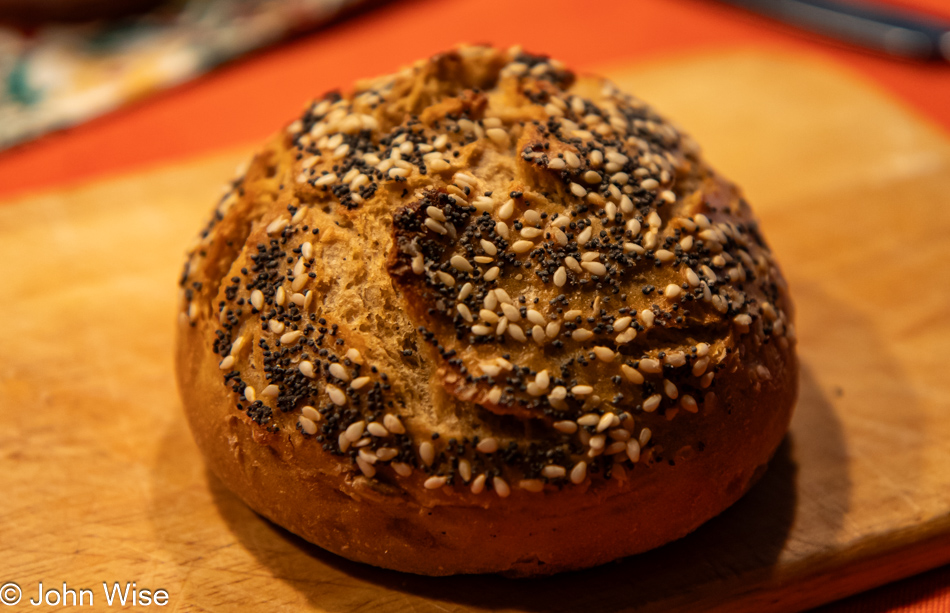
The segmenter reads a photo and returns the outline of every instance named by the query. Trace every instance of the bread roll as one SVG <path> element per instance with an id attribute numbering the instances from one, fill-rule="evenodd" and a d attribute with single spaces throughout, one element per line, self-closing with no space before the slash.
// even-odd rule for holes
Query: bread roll
<path id="1" fill-rule="evenodd" d="M 296 534 L 348 559 L 419 574 L 496 573 L 525 577 L 587 567 L 650 549 L 684 536 L 737 500 L 761 473 L 787 429 L 797 390 L 795 331 L 786 284 L 740 191 L 703 162 L 696 144 L 648 106 L 600 78 L 577 76 L 555 60 L 514 50 L 466 46 L 417 63 L 396 74 L 360 83 L 345 97 L 333 92 L 306 106 L 302 115 L 269 141 L 229 186 L 190 251 L 181 279 L 176 373 L 195 439 L 215 474 L 254 510 Z"/>

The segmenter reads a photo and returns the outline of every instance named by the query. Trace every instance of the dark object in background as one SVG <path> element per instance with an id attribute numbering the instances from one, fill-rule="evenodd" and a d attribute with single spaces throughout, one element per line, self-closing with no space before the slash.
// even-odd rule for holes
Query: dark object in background
<path id="1" fill-rule="evenodd" d="M 797 27 L 899 57 L 918 60 L 950 60 L 950 23 L 919 12 L 867 2 L 860 2 L 833 0 L 722 0 L 727 3 L 765 15 Z"/>
<path id="2" fill-rule="evenodd" d="M 0 22 L 10 23 L 27 26 L 50 22 L 77 22 L 118 18 L 149 10 L 163 3 L 166 0 L 0 0 Z"/>

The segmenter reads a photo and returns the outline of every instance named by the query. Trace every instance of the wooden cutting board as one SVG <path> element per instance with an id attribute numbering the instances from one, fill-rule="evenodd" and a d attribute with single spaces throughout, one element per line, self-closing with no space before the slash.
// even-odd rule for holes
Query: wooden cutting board
<path id="1" fill-rule="evenodd" d="M 101 582 L 135 581 L 138 588 L 167 589 L 174 610 L 467 611 L 792 611 L 816 605 L 950 561 L 950 142 L 934 128 L 851 74 L 817 60 L 739 51 L 608 71 L 625 87 L 651 101 L 698 137 L 714 164 L 744 187 L 789 278 L 797 304 L 802 363 L 801 395 L 790 433 L 765 477 L 743 500 L 694 534 L 662 549 L 596 569 L 528 582 L 491 577 L 424 578 L 369 568 L 326 554 L 253 514 L 206 471 L 184 421 L 171 372 L 176 281 L 184 247 L 207 213 L 219 187 L 246 151 L 0 204 L 0 575 L 0 582 L 15 581 L 33 598 L 40 580 L 48 587 L 93 588 L 97 609 L 106 607 Z"/>

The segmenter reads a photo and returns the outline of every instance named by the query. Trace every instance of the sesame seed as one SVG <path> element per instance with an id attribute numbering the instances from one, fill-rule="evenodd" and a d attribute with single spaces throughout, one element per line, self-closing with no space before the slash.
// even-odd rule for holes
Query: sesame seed
<path id="1" fill-rule="evenodd" d="M 273 384 L 269 384 L 261 391 L 260 395 L 266 397 L 275 397 L 279 395 L 279 387 Z M 310 416 L 312 420 L 315 417 Z M 305 410 L 308 407 L 304 407 Z"/>
<path id="2" fill-rule="evenodd" d="M 386 414 L 383 419 L 383 426 L 390 432 L 397 434 L 405 434 L 406 431 L 401 421 L 398 416 L 391 414 Z"/>
<path id="3" fill-rule="evenodd" d="M 393 469 L 399 476 L 406 477 L 410 476 L 412 472 L 412 467 L 408 464 L 399 462 L 395 462 L 391 464 Z"/>
<path id="4" fill-rule="evenodd" d="M 644 401 L 642 406 L 644 411 L 649 413 L 655 411 L 659 406 L 662 399 L 661 394 L 654 394 L 649 397 Z"/>
<path id="5" fill-rule="evenodd" d="M 611 439 L 619 441 L 627 441 L 630 437 L 630 433 L 628 430 L 620 428 L 614 428 L 608 432 L 608 435 Z"/>
<path id="6" fill-rule="evenodd" d="M 245 399 L 250 402 L 254 402 L 256 399 L 256 394 L 254 388 L 248 385 L 245 389 Z"/>
<path id="7" fill-rule="evenodd" d="M 250 296 L 250 300 L 252 305 L 256 310 L 261 311 L 264 305 L 264 298 L 263 294 L 260 290 L 256 289 L 251 292 Z"/>
<path id="8" fill-rule="evenodd" d="M 459 474 L 466 483 L 470 480 L 472 475 L 472 471 L 470 462 L 466 459 L 460 459 L 458 465 L 458 470 Z"/>
<path id="9" fill-rule="evenodd" d="M 356 442 L 362 437 L 365 427 L 365 421 L 361 420 L 349 425 L 345 431 L 346 438 L 352 442 Z"/>
<path id="10" fill-rule="evenodd" d="M 471 327 L 471 332 L 477 336 L 484 336 L 488 335 L 492 332 L 492 328 L 484 325 L 479 324 Z"/>
<path id="11" fill-rule="evenodd" d="M 432 476 L 425 480 L 424 485 L 425 489 L 436 489 L 440 488 L 446 484 L 447 480 L 446 476 Z"/>
<path id="12" fill-rule="evenodd" d="M 332 363 L 329 367 L 329 371 L 330 375 L 334 377 L 343 381 L 349 381 L 350 377 L 346 370 L 341 364 L 337 363 Z"/>
<path id="13" fill-rule="evenodd" d="M 663 389 L 666 396 L 671 399 L 675 399 L 678 398 L 678 390 L 675 384 L 668 380 L 664 379 L 663 382 Z"/>
<path id="14" fill-rule="evenodd" d="M 652 431 L 648 428 L 643 428 L 639 436 L 639 443 L 641 448 L 646 446 L 650 440 L 652 436 Z"/>
<path id="15" fill-rule="evenodd" d="M 489 323 L 497 323 L 499 319 L 498 315 L 493 311 L 486 309 L 481 309 L 479 313 L 480 319 Z"/>
<path id="16" fill-rule="evenodd" d="M 648 329 L 653 327 L 655 319 L 655 315 L 652 311 L 648 309 L 644 309 L 638 313 L 638 317 L 644 327 Z"/>
<path id="17" fill-rule="evenodd" d="M 635 384 L 641 384 L 644 382 L 644 378 L 642 374 L 630 366 L 623 363 L 620 368 L 625 378 L 629 381 Z"/>
<path id="18" fill-rule="evenodd" d="M 586 478 L 587 470 L 587 463 L 583 461 L 579 461 L 572 469 L 570 475 L 570 479 L 573 484 L 579 484 L 583 482 Z"/>
<path id="19" fill-rule="evenodd" d="M 684 395 L 680 401 L 680 406 L 688 412 L 693 413 L 698 413 L 698 405 L 694 397 L 690 395 Z"/>
<path id="20" fill-rule="evenodd" d="M 594 355 L 600 360 L 604 362 L 610 362 L 614 359 L 616 355 L 614 351 L 606 347 L 601 346 L 597 346 L 593 348 Z"/>
<path id="21" fill-rule="evenodd" d="M 444 222 L 447 220 L 445 216 L 443 211 L 437 207 L 433 206 L 428 206 L 426 210 L 428 217 L 432 218 L 440 222 Z"/>
<path id="22" fill-rule="evenodd" d="M 547 370 L 542 370 L 536 375 L 535 382 L 540 389 L 546 390 L 550 383 L 550 378 Z"/>
<path id="23" fill-rule="evenodd" d="M 511 322 L 517 322 L 521 320 L 520 310 L 512 304 L 502 303 L 501 308 L 503 312 L 505 317 Z"/>
<path id="24" fill-rule="evenodd" d="M 504 145 L 509 145 L 509 137 L 506 131 L 500 128 L 492 128 L 487 130 L 486 129 L 486 134 L 491 140 L 497 144 Z"/>
<path id="25" fill-rule="evenodd" d="M 576 396 L 584 396 L 593 393 L 593 388 L 588 385 L 577 385 L 571 388 L 571 393 Z"/>
<path id="26" fill-rule="evenodd" d="M 566 163 L 563 159 L 559 158 L 552 158 L 548 163 L 548 167 L 555 170 L 560 170 L 566 168 Z"/>
<path id="27" fill-rule="evenodd" d="M 510 489 L 506 481 L 500 477 L 493 477 L 493 483 L 494 489 L 497 495 L 501 498 L 507 498 L 510 494 Z"/>
<path id="28" fill-rule="evenodd" d="M 286 346 L 291 346 L 297 343 L 297 342 L 303 335 L 302 331 L 292 331 L 284 334 L 280 337 L 280 341 L 281 345 Z"/>
<path id="29" fill-rule="evenodd" d="M 369 434 L 375 437 L 384 437 L 389 436 L 389 432 L 384 426 L 384 425 L 377 422 L 372 422 L 367 425 L 367 430 Z"/>
<path id="30" fill-rule="evenodd" d="M 579 262 L 575 258 L 571 256 L 564 257 L 564 261 L 568 268 L 577 273 L 583 272 Z"/>
<path id="31" fill-rule="evenodd" d="M 317 186 L 324 186 L 328 185 L 337 181 L 337 175 L 334 173 L 329 173 L 322 176 L 313 183 Z"/>
<path id="32" fill-rule="evenodd" d="M 515 204 L 513 199 L 509 199 L 498 209 L 498 215 L 501 220 L 506 220 L 512 217 L 514 213 L 514 208 Z"/>
<path id="33" fill-rule="evenodd" d="M 310 361 L 304 360 L 298 364 L 298 369 L 305 377 L 313 379 L 315 376 L 313 365 Z"/>
<path id="34" fill-rule="evenodd" d="M 572 168 L 578 168 L 580 165 L 580 160 L 578 156 L 574 153 L 570 151 L 566 151 L 564 154 L 564 158 L 568 165 Z"/>
<path id="35" fill-rule="evenodd" d="M 641 446 L 638 440 L 634 439 L 629 439 L 625 446 L 627 455 L 631 462 L 635 463 L 639 462 L 641 450 Z"/>
<path id="36" fill-rule="evenodd" d="M 561 420 L 563 421 L 558 421 L 553 424 L 554 428 L 560 432 L 567 434 L 574 434 L 577 430 L 577 425 L 575 422 L 568 420 Z"/>
<path id="37" fill-rule="evenodd" d="M 269 330 L 275 334 L 282 334 L 286 326 L 281 322 L 274 319 L 268 320 L 268 326 Z"/>
<path id="38" fill-rule="evenodd" d="M 749 326 L 752 322 L 752 318 L 747 314 L 741 314 L 736 316 L 733 320 L 737 325 L 741 327 L 745 327 Z"/>
<path id="39" fill-rule="evenodd" d="M 376 455 L 379 460 L 386 462 L 391 460 L 398 456 L 399 452 L 397 449 L 387 447 L 383 447 L 376 450 Z"/>
<path id="40" fill-rule="evenodd" d="M 604 434 L 599 434 L 591 437 L 589 441 L 589 447 L 593 450 L 602 450 L 605 446 L 606 442 L 606 438 Z"/>
<path id="41" fill-rule="evenodd" d="M 454 255 L 450 260 L 451 265 L 458 270 L 465 272 L 472 272 L 474 269 L 470 263 L 464 258 L 458 255 Z"/>
<path id="42" fill-rule="evenodd" d="M 589 330 L 582 328 L 580 328 L 573 331 L 571 335 L 572 339 L 579 342 L 583 342 L 593 337 L 593 333 Z"/>
<path id="43" fill-rule="evenodd" d="M 485 474 L 480 474 L 473 481 L 470 489 L 473 494 L 479 494 L 484 490 L 487 477 Z"/>
<path id="44" fill-rule="evenodd" d="M 601 416 L 597 424 L 596 429 L 598 433 L 618 425 L 620 421 L 618 416 L 612 413 L 606 413 Z"/>
<path id="45" fill-rule="evenodd" d="M 580 265 L 589 272 L 594 275 L 603 276 L 607 274 L 607 269 L 602 263 L 598 262 L 582 262 Z"/>
<path id="46" fill-rule="evenodd" d="M 577 424 L 581 426 L 592 427 L 598 424 L 601 418 L 595 413 L 588 413 L 577 419 Z"/>
<path id="47" fill-rule="evenodd" d="M 489 255 L 493 256 L 497 254 L 497 247 L 491 242 L 485 239 L 481 239 L 480 244 L 483 250 Z"/>
<path id="48" fill-rule="evenodd" d="M 560 331 L 560 323 L 555 321 L 556 322 L 549 322 L 545 328 L 546 336 L 550 339 L 556 338 Z"/>
<path id="49" fill-rule="evenodd" d="M 346 403 L 346 396 L 344 392 L 339 388 L 329 383 L 326 387 L 326 391 L 330 399 L 335 405 L 340 406 L 344 406 Z"/>
<path id="50" fill-rule="evenodd" d="M 682 289 L 678 285 L 674 284 L 668 284 L 664 291 L 664 296 L 670 299 L 674 299 L 680 296 Z"/>
<path id="51" fill-rule="evenodd" d="M 675 259 L 675 254 L 669 250 L 661 249 L 656 251 L 655 255 L 656 259 L 663 263 L 667 263 Z"/>
<path id="52" fill-rule="evenodd" d="M 529 251 L 534 247 L 534 243 L 530 241 L 526 240 L 520 240 L 515 242 L 511 245 L 511 249 L 514 253 L 519 254 L 527 253 Z"/>
<path id="53" fill-rule="evenodd" d="M 367 463 L 372 465 L 376 463 L 379 459 L 375 452 L 371 449 L 365 447 L 361 447 L 358 452 L 358 457 L 363 459 Z"/>
<path id="54" fill-rule="evenodd" d="M 307 418 L 315 422 L 322 421 L 322 416 L 318 413 L 314 407 L 310 406 L 304 406 L 301 410 L 302 415 Z"/>
<path id="55" fill-rule="evenodd" d="M 419 445 L 419 454 L 422 461 L 426 466 L 431 466 L 435 459 L 435 451 L 433 446 L 430 442 L 426 441 Z"/>
<path id="56" fill-rule="evenodd" d="M 556 465 L 548 465 L 543 467 L 541 473 L 545 478 L 552 479 L 556 479 L 563 478 L 567 475 L 566 470 L 564 467 Z"/>
<path id="57" fill-rule="evenodd" d="M 662 366 L 658 360 L 650 358 L 646 358 L 639 361 L 639 370 L 644 373 L 655 374 L 662 372 Z"/>
<path id="58" fill-rule="evenodd" d="M 278 218 L 270 223 L 265 230 L 268 235 L 276 234 L 282 231 L 289 224 L 289 220 L 285 218 Z"/>
<path id="59" fill-rule="evenodd" d="M 583 176 L 584 180 L 588 183 L 595 184 L 600 183 L 602 178 L 600 174 L 592 170 L 590 170 L 585 172 Z"/>
<path id="60" fill-rule="evenodd" d="M 488 395 L 488 399 L 491 403 L 496 404 L 500 401 L 502 393 L 502 389 L 496 386 L 489 391 Z"/>
<path id="61" fill-rule="evenodd" d="M 580 198 L 582 198 L 587 195 L 587 190 L 579 184 L 572 182 L 570 185 L 570 190 L 572 194 Z"/>
<path id="62" fill-rule="evenodd" d="M 664 357 L 664 362 L 675 367 L 679 367 L 686 364 L 686 357 L 684 352 L 678 351 L 667 353 L 665 359 Z"/>
<path id="63" fill-rule="evenodd" d="M 593 226 L 588 226 L 578 235 L 577 240 L 579 244 L 583 245 L 589 242 L 593 235 Z"/>
<path id="64" fill-rule="evenodd" d="M 474 319 L 469 307 L 462 303 L 459 303 L 455 306 L 458 312 L 466 322 L 473 323 Z"/>
<path id="65" fill-rule="evenodd" d="M 427 217 L 423 223 L 431 230 L 441 235 L 447 234 L 447 229 L 440 223 L 431 217 Z"/>
<path id="66" fill-rule="evenodd" d="M 544 488 L 544 484 L 541 480 L 537 479 L 527 479 L 519 481 L 519 486 L 520 488 L 533 493 L 538 493 L 542 492 Z"/>
<path id="67" fill-rule="evenodd" d="M 363 474 L 366 478 L 371 478 L 375 476 L 376 472 L 375 468 L 361 456 L 358 456 L 356 460 L 357 465 Z"/>
<path id="68" fill-rule="evenodd" d="M 498 444 L 496 439 L 491 437 L 480 440 L 476 448 L 479 452 L 489 454 L 496 452 L 498 449 Z"/>
<path id="69" fill-rule="evenodd" d="M 456 281 L 454 277 L 447 273 L 442 271 L 437 271 L 436 275 L 441 283 L 449 287 L 453 287 L 456 285 Z"/>
<path id="70" fill-rule="evenodd" d="M 298 422 L 302 429 L 306 434 L 311 435 L 315 434 L 317 430 L 317 427 L 314 421 L 306 417 L 302 416 L 298 418 Z"/>

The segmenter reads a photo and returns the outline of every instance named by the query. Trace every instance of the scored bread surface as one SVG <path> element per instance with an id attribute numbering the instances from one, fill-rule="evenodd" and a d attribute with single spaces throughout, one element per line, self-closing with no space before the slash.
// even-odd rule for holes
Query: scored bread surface
<path id="1" fill-rule="evenodd" d="M 189 253 L 181 279 L 177 375 L 196 441 L 216 474 L 254 509 L 314 543 L 355 560 L 426 575 L 492 571 L 527 576 L 589 566 L 654 547 L 684 535 L 737 500 L 758 476 L 787 429 L 797 387 L 795 332 L 787 286 L 739 189 L 711 170 L 689 138 L 643 103 L 600 78 L 576 76 L 557 61 L 515 50 L 463 46 L 382 78 L 361 82 L 348 94 L 329 93 L 268 142 L 229 186 Z"/>

